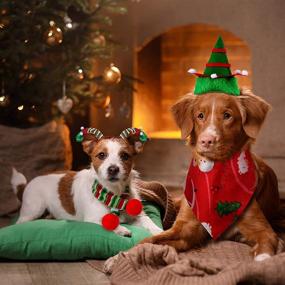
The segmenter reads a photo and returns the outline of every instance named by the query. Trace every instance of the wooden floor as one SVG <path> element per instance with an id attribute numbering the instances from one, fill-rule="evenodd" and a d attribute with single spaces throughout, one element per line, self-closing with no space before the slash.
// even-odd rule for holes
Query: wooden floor
<path id="1" fill-rule="evenodd" d="M 46 262 L 38 263 L 40 262 L 28 263 L 11 262 L 9 263 L 0 263 L 0 285 L 25 285 L 29 284 L 42 285 L 66 285 L 64 284 L 73 285 L 83 285 L 87 284 L 98 285 L 106 285 L 110 283 L 107 277 L 101 272 L 93 268 L 85 262 Z"/>

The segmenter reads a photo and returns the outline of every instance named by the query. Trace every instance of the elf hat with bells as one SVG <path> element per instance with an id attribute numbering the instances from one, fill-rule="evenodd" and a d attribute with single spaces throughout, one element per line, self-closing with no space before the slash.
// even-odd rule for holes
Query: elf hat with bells
<path id="1" fill-rule="evenodd" d="M 226 50 L 222 38 L 219 36 L 214 48 L 212 49 L 212 53 L 203 74 L 196 72 L 196 70 L 192 68 L 189 69 L 188 72 L 197 76 L 194 92 L 195 95 L 199 95 L 207 93 L 215 92 L 220 93 L 225 93 L 230 95 L 239 96 L 240 94 L 240 90 L 238 86 L 237 80 L 235 76 L 239 75 L 243 76 L 247 76 L 248 72 L 245 70 L 237 70 L 232 74 L 226 53 Z"/>

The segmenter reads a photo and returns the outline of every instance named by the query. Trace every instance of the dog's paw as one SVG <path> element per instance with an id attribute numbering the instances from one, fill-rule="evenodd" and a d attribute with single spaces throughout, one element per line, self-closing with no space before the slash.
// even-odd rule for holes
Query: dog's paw
<path id="1" fill-rule="evenodd" d="M 126 227 L 120 225 L 114 230 L 114 234 L 115 233 L 122 236 L 131 237 L 132 235 L 131 231 L 126 228 Z"/>
<path id="2" fill-rule="evenodd" d="M 107 274 L 111 274 L 113 270 L 113 268 L 116 263 L 118 259 L 119 255 L 118 254 L 114 256 L 107 259 L 104 264 L 103 269 L 104 273 Z"/>
<path id="3" fill-rule="evenodd" d="M 261 253 L 263 254 L 259 254 L 254 257 L 254 260 L 257 261 L 263 261 L 269 258 L 271 258 L 271 256 L 270 255 L 266 253 Z"/>

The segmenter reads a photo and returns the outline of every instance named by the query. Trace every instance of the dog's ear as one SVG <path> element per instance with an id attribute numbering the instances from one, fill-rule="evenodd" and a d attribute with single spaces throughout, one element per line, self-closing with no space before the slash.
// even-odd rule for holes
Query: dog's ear
<path id="1" fill-rule="evenodd" d="M 81 127 L 81 128 L 80 132 L 76 135 L 76 140 L 77 142 L 81 142 L 83 147 L 84 152 L 85 152 L 89 155 L 91 155 L 93 148 L 98 141 L 103 138 L 103 136 L 102 132 L 95 128 L 87 128 Z"/>
<path id="2" fill-rule="evenodd" d="M 144 147 L 145 143 L 149 140 L 147 136 L 143 130 L 136 128 L 126 128 L 120 135 L 120 137 L 127 141 L 128 141 L 129 144 L 133 146 L 135 151 L 137 154 L 142 152 Z"/>
<path id="3" fill-rule="evenodd" d="M 241 89 L 241 95 L 237 97 L 239 101 L 239 107 L 241 114 L 242 118 L 243 128 L 245 132 L 249 137 L 254 139 L 256 138 L 265 119 L 267 114 L 271 107 L 267 102 L 260 97 L 255 95 L 250 91 Z"/>
<path id="4" fill-rule="evenodd" d="M 172 106 L 171 110 L 177 125 L 181 130 L 181 135 L 182 139 L 185 139 L 190 135 L 193 128 L 193 110 L 194 104 L 196 100 L 196 96 L 192 94 L 187 94 Z"/>

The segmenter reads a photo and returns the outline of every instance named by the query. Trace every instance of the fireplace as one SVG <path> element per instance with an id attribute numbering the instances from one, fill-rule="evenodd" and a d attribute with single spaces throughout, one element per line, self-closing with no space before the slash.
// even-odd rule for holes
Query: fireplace
<path id="1" fill-rule="evenodd" d="M 252 87 L 251 80 L 251 56 L 249 47 L 244 41 L 232 33 L 216 26 L 204 24 L 192 24 L 190 25 L 174 28 L 148 41 L 142 46 L 137 48 L 136 54 L 135 71 L 135 76 L 142 80 L 144 83 L 138 83 L 136 87 L 137 91 L 134 95 L 133 112 L 133 125 L 142 127 L 148 134 L 152 138 L 180 138 L 180 133 L 174 122 L 170 112 L 170 108 L 178 98 L 193 90 L 195 82 L 195 77 L 186 72 L 191 67 L 199 71 L 203 71 L 206 63 L 210 55 L 211 50 L 219 34 L 224 40 L 232 70 L 239 69 L 247 69 L 249 72 L 249 77 L 239 77 L 239 86 L 245 86 Z"/>

